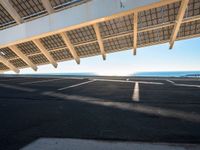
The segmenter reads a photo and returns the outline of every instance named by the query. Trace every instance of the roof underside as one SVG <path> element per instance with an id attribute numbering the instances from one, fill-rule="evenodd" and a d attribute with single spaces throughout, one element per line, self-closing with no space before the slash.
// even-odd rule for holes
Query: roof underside
<path id="1" fill-rule="evenodd" d="M 144 47 L 163 43 L 170 42 L 170 38 L 173 32 L 182 1 L 177 0 L 166 5 L 156 5 L 152 8 L 137 11 L 138 16 L 137 21 L 137 47 Z M 94 23 L 98 25 L 103 46 L 105 53 L 110 53 L 124 50 L 133 49 L 134 41 L 134 15 L 135 11 L 131 9 L 131 11 L 110 17 L 106 19 Z M 69 39 L 75 50 L 75 51 L 80 58 L 88 57 L 102 54 L 100 43 L 93 23 L 88 23 L 87 26 L 81 26 L 71 30 L 66 30 L 64 33 Z M 189 0 L 188 6 L 185 12 L 184 18 L 181 23 L 179 31 L 175 40 L 180 40 L 195 37 L 199 37 L 200 33 L 200 0 Z M 52 34 L 45 37 L 41 37 L 37 39 L 48 52 L 53 59 L 57 62 L 65 61 L 75 59 L 73 54 L 71 53 L 70 48 L 63 39 L 61 33 Z M 36 66 L 46 64 L 50 64 L 49 60 L 33 41 L 28 41 L 14 45 Z M 0 55 L 10 62 L 15 67 L 19 69 L 22 68 L 31 67 L 26 62 L 15 53 L 14 53 L 10 47 L 4 47 L 0 49 Z M 20 3 L 22 0 L 10 0 L 12 4 L 23 19 L 27 20 L 34 16 L 28 8 L 33 5 L 33 0 L 29 0 L 29 4 L 24 8 Z M 6 10 L 0 5 L 0 9 L 4 17 L 0 16 L 0 27 L 15 25 L 15 22 Z M 39 15 L 46 15 L 46 10 L 42 6 L 39 0 L 34 0 L 33 13 Z M 68 5 L 64 5 L 68 0 L 50 0 L 52 6 L 56 11 Z M 0 63 L 0 71 L 7 71 L 11 69 L 3 63 Z"/>
<path id="2" fill-rule="evenodd" d="M 5 0 L 8 1 L 14 9 L 19 15 L 23 20 L 25 22 L 30 21 L 34 19 L 48 15 L 48 13 L 46 9 L 44 7 L 41 0 Z M 49 0 L 51 6 L 55 12 L 58 11 L 79 5 L 88 1 L 90 0 Z M 17 25 L 16 21 L 12 17 L 6 9 L 0 3 L 0 30 L 1 30 Z"/>

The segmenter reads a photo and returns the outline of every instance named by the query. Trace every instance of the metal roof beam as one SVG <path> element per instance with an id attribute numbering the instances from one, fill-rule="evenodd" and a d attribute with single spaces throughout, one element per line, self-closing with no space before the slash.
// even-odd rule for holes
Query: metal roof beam
<path id="1" fill-rule="evenodd" d="M 55 11 L 51 5 L 52 4 L 48 1 L 50 0 L 41 0 L 42 3 L 45 8 L 49 14 L 51 14 L 55 12 Z"/>
<path id="2" fill-rule="evenodd" d="M 93 26 L 95 31 L 98 43 L 100 48 L 101 54 L 103 58 L 104 61 L 106 58 L 106 53 L 104 47 L 103 42 L 100 31 L 99 26 L 98 24 L 94 24 Z"/>
<path id="3" fill-rule="evenodd" d="M 33 40 L 34 44 L 38 47 L 41 52 L 49 61 L 56 69 L 58 65 L 57 63 L 53 58 L 48 51 L 47 49 L 46 51 L 46 49 L 42 44 L 39 39 L 35 39 L 37 40 Z"/>
<path id="4" fill-rule="evenodd" d="M 21 24 L 23 21 L 23 20 L 18 13 L 12 6 L 9 1 L 10 0 L 0 0 L 0 3 L 12 17 L 16 22 L 17 24 Z"/>
<path id="5" fill-rule="evenodd" d="M 77 63 L 78 64 L 80 64 L 80 58 L 77 53 L 75 49 L 73 44 L 71 42 L 69 38 L 66 33 L 62 33 L 60 34 L 62 38 L 67 46 L 70 52 Z"/>
<path id="6" fill-rule="evenodd" d="M 179 30 L 185 14 L 189 1 L 190 0 L 182 0 L 181 3 L 181 7 L 180 5 L 179 11 L 177 15 L 176 23 L 175 23 L 174 27 L 170 40 L 170 49 L 172 49 L 175 41 L 177 37 Z"/>
<path id="7" fill-rule="evenodd" d="M 32 63 L 29 58 L 20 51 L 17 47 L 18 46 L 12 46 L 8 47 L 17 55 L 20 57 L 18 58 L 20 58 L 29 66 L 35 71 L 37 71 L 37 66 Z"/>
<path id="8" fill-rule="evenodd" d="M 158 7 L 153 3 L 157 3 L 165 5 L 178 0 L 167 0 L 164 4 L 158 0 L 141 0 L 137 1 L 131 0 L 126 0 L 127 5 L 123 10 L 117 5 L 113 5 L 113 3 L 109 1 L 104 1 L 92 0 L 85 5 L 81 5 L 60 11 L 57 12 L 52 15 L 46 15 L 39 19 L 34 19 L 30 21 L 24 23 L 19 26 L 14 26 L 5 30 L 0 31 L 0 47 L 5 47 L 27 41 L 48 36 L 54 34 L 58 34 L 86 26 L 112 19 L 127 15 L 132 14 L 136 8 L 141 7 L 148 5 L 152 7 Z M 90 13 L 88 13 L 88 8 L 90 8 Z M 103 13 L 97 13 L 103 10 Z M 65 18 L 65 21 L 62 19 Z"/>
<path id="9" fill-rule="evenodd" d="M 14 66 L 6 59 L 4 57 L 0 56 L 0 62 L 1 62 L 9 68 L 11 68 L 9 69 L 15 72 L 15 73 L 19 73 L 21 71 Z"/>
<path id="10" fill-rule="evenodd" d="M 135 12 L 134 15 L 134 20 L 133 31 L 134 29 L 133 33 L 134 31 L 133 36 L 133 40 L 134 38 L 133 45 L 133 54 L 136 55 L 137 45 L 137 41 L 138 27 L 138 12 Z"/>

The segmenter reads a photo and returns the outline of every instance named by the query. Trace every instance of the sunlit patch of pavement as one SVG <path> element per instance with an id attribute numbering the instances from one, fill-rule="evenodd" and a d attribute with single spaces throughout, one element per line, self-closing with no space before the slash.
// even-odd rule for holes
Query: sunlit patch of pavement
<path id="1" fill-rule="evenodd" d="M 134 104 L 119 102 L 113 102 L 110 100 L 106 99 L 102 99 L 98 98 L 90 97 L 75 95 L 70 95 L 59 93 L 53 92 L 49 91 L 51 92 L 45 92 L 41 93 L 42 95 L 51 96 L 57 98 L 66 100 L 70 100 L 82 102 L 91 104 L 104 106 L 107 107 L 116 108 L 118 109 L 131 111 L 138 112 L 150 115 L 154 115 L 159 116 L 172 118 L 184 120 L 194 122 L 200 123 L 200 115 L 195 113 L 191 113 L 182 111 L 168 109 L 160 108 L 161 107 L 146 106 L 141 104 L 135 103 Z"/>
<path id="2" fill-rule="evenodd" d="M 58 90 L 60 91 L 65 90 L 71 88 L 77 87 L 80 86 L 94 82 L 95 82 L 95 80 L 91 80 L 89 81 L 83 82 L 73 85 L 65 87 L 59 88 Z"/>
<path id="3" fill-rule="evenodd" d="M 37 90 L 35 89 L 24 87 L 19 86 L 4 84 L 0 83 L 0 87 L 11 89 L 22 91 L 27 92 L 34 92 Z"/>
<path id="4" fill-rule="evenodd" d="M 178 144 L 160 143 L 153 143 L 133 142 L 126 142 L 114 141 L 116 142 L 111 141 L 107 141 L 89 140 L 80 139 L 60 138 L 41 138 L 35 141 L 34 141 L 28 145 L 21 149 L 22 150 L 198 150 L 200 149 L 200 145 L 190 144 Z"/>

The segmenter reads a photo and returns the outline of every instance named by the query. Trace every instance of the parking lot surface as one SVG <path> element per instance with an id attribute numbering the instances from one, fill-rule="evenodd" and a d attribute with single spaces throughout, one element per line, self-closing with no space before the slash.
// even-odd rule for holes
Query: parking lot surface
<path id="1" fill-rule="evenodd" d="M 61 138 L 86 139 L 128 141 L 166 143 L 185 143 L 196 144 L 200 143 L 200 79 L 170 78 L 144 78 L 122 77 L 62 77 L 56 76 L 48 77 L 0 77 L 0 149 L 20 149 L 33 142 L 41 138 Z"/>

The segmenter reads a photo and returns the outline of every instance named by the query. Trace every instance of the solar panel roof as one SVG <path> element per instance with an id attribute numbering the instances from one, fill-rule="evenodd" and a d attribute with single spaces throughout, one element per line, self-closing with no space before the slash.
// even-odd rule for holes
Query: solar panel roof
<path id="1" fill-rule="evenodd" d="M 17 69 L 46 64 L 56 64 L 57 62 L 66 61 L 74 59 L 77 60 L 81 58 L 99 55 L 105 55 L 108 53 L 116 52 L 124 50 L 133 49 L 136 51 L 136 48 L 144 47 L 168 42 L 173 46 L 174 41 L 186 39 L 200 36 L 200 0 L 164 0 L 153 4 L 152 5 L 144 6 L 128 11 L 106 17 L 100 20 L 89 22 L 84 25 L 77 26 L 71 29 L 66 29 L 66 31 L 61 33 L 53 33 L 47 36 L 42 36 L 36 39 L 24 42 L 20 42 L 15 45 L 17 50 L 21 52 L 24 55 L 20 55 L 10 47 L 6 47 L 0 48 L 0 59 L 2 58 L 0 65 L 0 71 L 7 71 L 12 69 L 12 65 Z M 46 15 L 47 12 L 42 5 L 41 0 L 27 0 L 24 6 L 19 4 L 25 0 L 9 0 L 21 17 L 28 20 L 32 17 L 43 15 Z M 16 23 L 9 14 L 4 9 L 0 4 L 0 8 L 3 12 L 0 17 L 0 27 L 15 25 Z M 70 0 L 49 0 L 50 3 L 53 9 L 58 10 L 69 6 Z M 31 63 L 27 63 L 24 59 L 25 57 L 30 60 Z M 76 3 L 75 1 L 71 0 L 72 3 Z"/>

